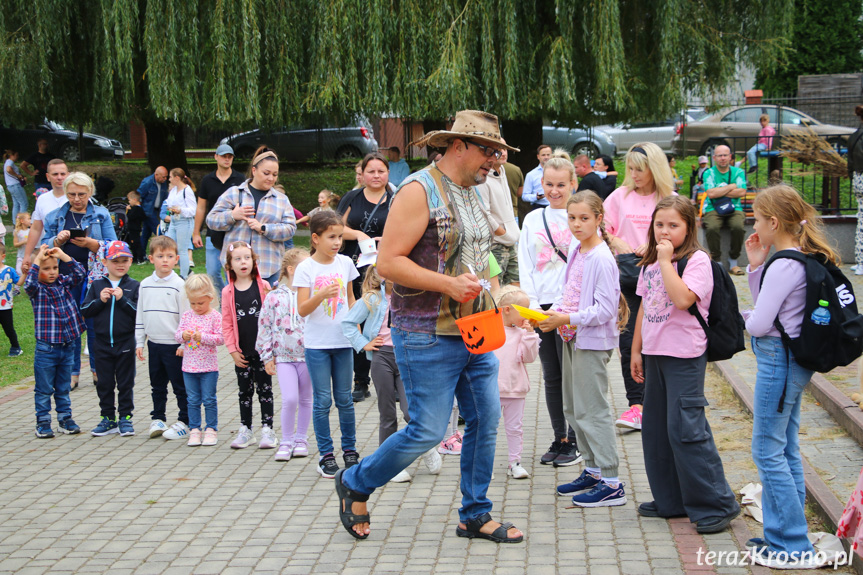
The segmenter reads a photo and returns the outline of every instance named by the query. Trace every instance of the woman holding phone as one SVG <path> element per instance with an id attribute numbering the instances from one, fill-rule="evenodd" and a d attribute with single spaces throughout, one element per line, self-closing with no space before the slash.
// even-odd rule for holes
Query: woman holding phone
<path id="1" fill-rule="evenodd" d="M 68 201 L 67 203 L 48 214 L 44 221 L 45 233 L 42 243 L 52 247 L 59 247 L 74 260 L 80 263 L 88 270 L 89 281 L 72 288 L 72 294 L 80 306 L 96 268 L 103 266 L 97 257 L 98 250 L 106 243 L 118 240 L 109 213 L 104 207 L 92 205 L 90 199 L 95 189 L 92 179 L 82 172 L 71 172 L 62 185 Z M 72 389 L 76 389 L 80 370 L 80 348 L 81 342 L 80 337 L 77 341 L 78 348 L 72 372 Z M 92 321 L 87 321 L 88 344 L 92 339 Z M 69 273 L 65 268 L 66 264 L 61 264 L 60 273 Z M 91 372 L 96 375 L 91 363 Z"/>

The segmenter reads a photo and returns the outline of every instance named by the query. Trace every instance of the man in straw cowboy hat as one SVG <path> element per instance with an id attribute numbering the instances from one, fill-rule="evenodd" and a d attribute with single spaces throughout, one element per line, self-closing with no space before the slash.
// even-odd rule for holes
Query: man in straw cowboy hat
<path id="1" fill-rule="evenodd" d="M 450 130 L 430 132 L 411 145 L 446 148 L 444 156 L 437 163 L 407 177 L 394 198 L 380 244 L 377 266 L 381 276 L 394 283 L 391 306 L 392 338 L 398 365 L 407 396 L 410 424 L 390 437 L 372 454 L 355 466 L 338 472 L 335 478 L 342 522 L 350 534 L 361 540 L 371 533 L 366 503 L 369 495 L 442 440 L 456 397 L 466 424 L 461 455 L 461 490 L 463 495 L 457 536 L 513 543 L 523 541 L 523 534 L 510 524 L 501 524 L 491 519 L 492 502 L 486 497 L 492 474 L 497 426 L 500 410 L 497 382 L 498 362 L 493 353 L 469 354 L 454 320 L 492 308 L 492 300 L 487 290 L 492 233 L 473 186 L 483 183 L 503 149 L 518 150 L 505 144 L 500 135 L 497 116 L 477 111 L 460 111 Z"/>

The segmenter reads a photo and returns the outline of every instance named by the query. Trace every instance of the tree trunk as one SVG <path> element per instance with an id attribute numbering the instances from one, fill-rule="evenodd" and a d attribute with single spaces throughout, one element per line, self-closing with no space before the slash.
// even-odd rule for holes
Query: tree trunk
<path id="1" fill-rule="evenodd" d="M 83 126 L 79 124 L 78 127 L 78 137 L 77 144 L 79 156 L 79 161 L 83 162 L 86 158 L 85 157 L 85 149 L 83 131 Z"/>
<path id="2" fill-rule="evenodd" d="M 536 158 L 538 146 L 542 144 L 542 127 L 543 123 L 541 117 L 532 120 L 520 121 L 503 121 L 503 136 L 509 145 L 519 148 L 521 152 L 509 152 L 508 161 L 518 166 L 525 175 L 539 164 Z M 519 197 L 518 206 L 519 221 L 523 221 L 525 216 L 531 209 L 530 204 L 523 202 Z"/>
<path id="3" fill-rule="evenodd" d="M 185 150 L 183 127 L 181 123 L 170 121 L 147 119 L 144 123 L 147 139 L 147 155 L 149 167 L 153 170 L 160 166 L 165 166 L 168 170 L 178 167 L 188 172 Z"/>

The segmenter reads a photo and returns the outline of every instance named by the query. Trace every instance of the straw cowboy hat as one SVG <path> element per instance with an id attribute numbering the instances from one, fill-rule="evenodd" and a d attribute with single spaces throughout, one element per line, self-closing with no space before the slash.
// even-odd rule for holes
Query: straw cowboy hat
<path id="1" fill-rule="evenodd" d="M 480 111 L 470 110 L 464 110 L 457 113 L 451 129 L 447 130 L 432 131 L 426 134 L 418 140 L 408 145 L 422 147 L 427 145 L 437 148 L 445 148 L 449 141 L 455 138 L 467 139 L 484 143 L 496 147 L 518 152 L 520 150 L 503 142 L 500 133 L 498 119 L 495 115 Z"/>

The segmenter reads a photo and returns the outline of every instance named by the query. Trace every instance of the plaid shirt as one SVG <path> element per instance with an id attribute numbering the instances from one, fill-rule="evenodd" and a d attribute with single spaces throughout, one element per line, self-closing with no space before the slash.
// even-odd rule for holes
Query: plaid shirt
<path id="1" fill-rule="evenodd" d="M 260 201 L 254 218 L 266 226 L 266 232 L 262 234 L 251 230 L 246 221 L 235 221 L 230 212 L 236 205 L 254 205 L 254 200 L 247 181 L 238 186 L 231 187 L 222 194 L 207 217 L 207 226 L 213 230 L 226 232 L 220 258 L 222 265 L 225 266 L 227 248 L 232 242 L 241 241 L 250 244 L 257 258 L 258 272 L 264 279 L 280 271 L 281 260 L 285 251 L 284 242 L 292 238 L 297 229 L 296 220 L 291 204 L 286 195 L 271 188 Z"/>
<path id="2" fill-rule="evenodd" d="M 72 259 L 72 275 L 61 274 L 53 284 L 46 284 L 39 281 L 39 266 L 34 264 L 29 271 L 24 285 L 26 293 L 29 295 L 35 316 L 35 338 L 52 344 L 64 344 L 80 337 L 85 328 L 82 317 L 71 293 L 70 288 L 85 281 L 87 273 L 83 266 Z"/>

